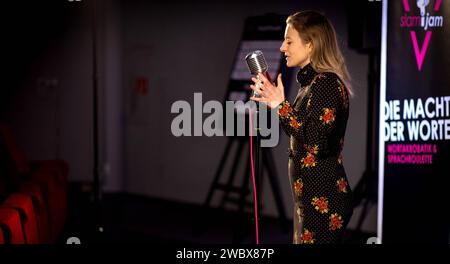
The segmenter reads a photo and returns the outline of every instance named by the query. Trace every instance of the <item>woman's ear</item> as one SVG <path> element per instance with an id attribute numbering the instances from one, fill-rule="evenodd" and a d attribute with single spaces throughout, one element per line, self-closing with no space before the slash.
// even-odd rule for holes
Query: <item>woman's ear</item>
<path id="1" fill-rule="evenodd" d="M 310 57 L 311 56 L 312 56 L 313 47 L 313 43 L 311 41 L 306 44 L 307 51 Z"/>

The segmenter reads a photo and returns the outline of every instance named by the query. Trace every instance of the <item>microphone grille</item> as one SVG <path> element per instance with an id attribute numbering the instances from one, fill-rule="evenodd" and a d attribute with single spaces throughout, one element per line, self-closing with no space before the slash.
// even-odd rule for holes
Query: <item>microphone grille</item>
<path id="1" fill-rule="evenodd" d="M 256 50 L 246 55 L 245 59 L 250 72 L 253 75 L 257 75 L 258 73 L 262 73 L 268 71 L 268 67 L 265 59 L 263 54 L 260 50 Z"/>

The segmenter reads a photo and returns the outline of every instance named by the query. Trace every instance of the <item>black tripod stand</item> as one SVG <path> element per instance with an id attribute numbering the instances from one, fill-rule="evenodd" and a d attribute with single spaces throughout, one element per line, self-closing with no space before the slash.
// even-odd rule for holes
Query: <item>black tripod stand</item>
<path id="1" fill-rule="evenodd" d="M 375 204 L 378 200 L 377 195 L 377 162 L 375 158 L 377 154 L 378 131 L 376 130 L 377 126 L 376 122 L 378 121 L 378 103 L 379 99 L 378 84 L 378 54 L 376 49 L 367 51 L 369 58 L 368 90 L 367 115 L 367 122 L 366 155 L 365 170 L 360 180 L 354 190 L 355 206 L 362 205 L 362 211 L 357 223 L 356 231 L 361 231 L 362 224 L 366 217 L 371 206 Z"/>
<path id="2" fill-rule="evenodd" d="M 226 203 L 232 203 L 238 205 L 238 215 L 234 230 L 233 242 L 239 243 L 246 234 L 244 230 L 253 230 L 250 228 L 243 228 L 242 222 L 242 216 L 244 216 L 244 210 L 249 207 L 253 207 L 253 203 L 247 201 L 248 194 L 252 192 L 249 189 L 249 181 L 251 177 L 251 167 L 250 152 L 247 152 L 243 149 L 249 149 L 249 137 L 244 137 L 234 136 L 228 138 L 228 142 L 222 156 L 213 181 L 204 204 L 206 208 L 210 207 L 214 192 L 219 190 L 224 192 L 218 208 L 223 208 Z M 278 181 L 278 176 L 274 164 L 272 153 L 270 148 L 260 148 L 260 143 L 261 137 L 258 130 L 258 124 L 256 124 L 253 134 L 255 135 L 253 141 L 255 142 L 253 151 L 255 154 L 255 174 L 257 194 L 258 200 L 261 200 L 262 172 L 266 169 L 269 181 L 272 188 L 279 216 L 279 219 L 282 230 L 287 231 L 288 229 L 287 220 L 283 202 L 280 193 L 281 193 Z M 235 186 L 234 182 L 238 165 L 242 160 L 246 160 L 246 163 L 243 178 L 240 186 Z M 223 173 L 227 158 L 234 157 L 229 176 L 225 184 L 220 183 L 220 177 Z M 234 155 L 231 155 L 231 149 L 234 144 L 238 144 Z M 238 194 L 239 198 L 230 197 L 230 194 Z M 260 203 L 257 209 L 262 208 Z M 254 114 L 259 114 L 257 110 Z M 253 118 L 253 120 L 258 120 L 258 118 Z M 248 154 L 246 159 L 245 154 Z"/>
<path id="3" fill-rule="evenodd" d="M 91 4 L 91 10 L 92 42 L 92 60 L 93 76 L 92 80 L 93 92 L 93 186 L 92 195 L 94 215 L 94 224 L 93 222 L 94 230 L 93 229 L 95 241 L 100 241 L 103 230 L 101 210 L 101 206 L 102 192 L 100 184 L 99 149 L 99 124 L 98 120 L 99 116 L 98 109 L 98 100 L 99 96 L 98 85 L 98 72 L 97 49 L 98 48 L 97 41 L 97 16 L 101 1 L 95 0 Z"/>

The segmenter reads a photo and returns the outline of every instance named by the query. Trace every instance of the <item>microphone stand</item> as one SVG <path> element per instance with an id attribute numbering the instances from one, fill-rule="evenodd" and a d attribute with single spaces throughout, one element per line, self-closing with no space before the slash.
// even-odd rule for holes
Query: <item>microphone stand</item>
<path id="1" fill-rule="evenodd" d="M 261 179 L 260 175 L 261 171 L 260 166 L 260 136 L 259 119 L 260 103 L 255 101 L 256 105 L 256 109 L 254 113 L 255 115 L 251 117 L 255 122 L 251 128 L 256 134 L 256 139 L 254 147 L 251 151 L 254 153 L 255 157 L 253 167 L 254 165 L 254 173 L 255 171 L 254 180 L 255 184 L 254 189 L 255 195 L 254 193 L 255 200 L 258 196 L 258 190 L 260 189 L 255 186 L 260 186 L 259 182 Z M 259 213 L 258 215 L 259 210 L 257 200 L 255 202 L 255 220 L 256 229 L 255 244 L 259 244 L 260 239 L 259 238 Z M 257 93 L 253 93 L 254 97 Z"/>
<path id="2" fill-rule="evenodd" d="M 256 162 L 255 169 L 255 178 L 259 180 L 260 180 L 260 172 L 261 174 L 260 165 L 260 155 L 261 149 L 260 144 L 261 138 L 259 133 L 260 129 L 259 125 L 259 119 L 260 103 L 256 102 L 256 128 L 255 127 L 256 132 L 256 136 L 255 149 L 256 149 L 255 156 L 255 164 Z M 263 72 L 264 76 L 268 79 L 270 83 L 274 83 L 273 82 L 268 72 Z M 260 79 L 259 76 L 256 76 L 257 79 Z"/>
<path id="3" fill-rule="evenodd" d="M 259 117 L 260 111 L 260 103 L 255 101 L 256 105 L 255 118 L 255 128 L 254 130 L 256 134 L 256 140 L 253 152 L 255 153 L 255 165 L 254 163 L 255 169 L 255 185 L 257 186 L 261 186 L 261 184 L 257 184 L 256 182 L 260 183 L 261 179 L 261 165 L 260 160 L 261 148 L 260 144 L 261 138 L 259 131 L 260 131 Z M 259 244 L 259 214 L 255 213 L 255 223 L 257 227 L 256 233 L 257 231 L 256 239 L 255 237 L 256 243 L 254 244 Z M 272 80 L 267 72 L 263 72 L 264 76 L 272 83 Z M 256 205 L 255 211 L 259 212 L 259 208 L 257 201 L 255 201 Z M 258 197 L 257 193 L 258 193 L 259 188 L 255 188 L 255 193 L 256 191 L 255 197 Z M 260 79 L 258 75 L 257 74 L 256 77 L 259 81 Z M 254 91 L 253 96 L 256 96 L 256 93 Z"/>
<path id="4" fill-rule="evenodd" d="M 260 131 L 259 124 L 259 109 L 260 103 L 256 101 L 255 122 L 256 120 L 255 127 L 256 136 L 255 149 L 255 181 L 259 183 L 261 179 L 260 174 L 261 170 L 260 169 L 260 138 L 259 129 Z M 260 189 L 256 189 L 257 192 Z M 258 220 L 260 219 L 254 219 L 256 220 L 254 221 Z M 257 217 L 259 218 L 259 214 Z M 256 185 L 259 186 L 259 184 Z"/>

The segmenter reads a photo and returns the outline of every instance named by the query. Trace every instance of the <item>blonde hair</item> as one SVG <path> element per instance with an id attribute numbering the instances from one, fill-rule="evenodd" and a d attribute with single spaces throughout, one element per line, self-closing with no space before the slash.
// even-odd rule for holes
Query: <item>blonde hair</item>
<path id="1" fill-rule="evenodd" d="M 349 73 L 348 73 L 344 58 L 338 45 L 335 31 L 332 25 L 324 15 L 314 11 L 302 11 L 289 16 L 286 21 L 286 24 L 291 25 L 299 34 L 301 39 L 306 43 L 312 43 L 311 65 L 318 73 L 327 72 L 334 72 L 343 81 L 349 94 L 353 96 L 353 91 L 351 86 Z"/>

